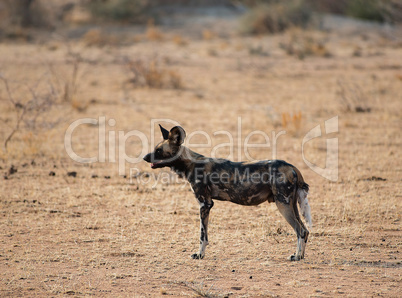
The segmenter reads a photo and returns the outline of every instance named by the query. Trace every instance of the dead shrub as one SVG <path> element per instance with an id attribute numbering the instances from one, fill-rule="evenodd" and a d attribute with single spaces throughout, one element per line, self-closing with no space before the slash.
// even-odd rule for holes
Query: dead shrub
<path id="1" fill-rule="evenodd" d="M 264 4 L 260 4 L 251 9 L 241 20 L 240 29 L 242 33 L 249 34 L 262 34 L 282 32 L 291 27 L 298 27 L 305 28 L 310 24 L 312 17 L 312 11 L 306 1 L 298 0 L 292 0 L 290 1 L 269 1 Z"/>
<path id="2" fill-rule="evenodd" d="M 66 78 L 66 79 L 64 83 L 64 91 L 62 97 L 64 101 L 68 102 L 72 102 L 73 98 L 75 98 L 78 91 L 79 81 L 78 79 L 80 72 L 83 60 L 82 56 L 78 53 L 74 52 L 69 49 L 66 59 L 67 64 L 71 64 L 72 68 L 70 76 Z"/>
<path id="3" fill-rule="evenodd" d="M 3 1 L 6 12 L 7 23 L 12 26 L 25 27 L 53 27 L 50 17 L 52 14 L 49 13 L 45 4 L 38 0 L 6 0 Z"/>
<path id="4" fill-rule="evenodd" d="M 6 92 L 6 99 L 10 113 L 6 113 L 0 120 L 2 122 L 9 128 L 9 133 L 5 138 L 3 143 L 5 152 L 8 152 L 8 144 L 18 132 L 23 132 L 23 142 L 33 148 L 38 148 L 39 145 L 33 142 L 33 136 L 38 135 L 38 131 L 51 129 L 58 124 L 59 120 L 55 121 L 51 121 L 45 116 L 50 113 L 50 112 L 57 102 L 57 97 L 53 86 L 48 84 L 48 87 L 39 86 L 41 82 L 38 82 L 37 85 L 27 87 L 30 96 L 20 96 L 21 88 L 16 85 L 13 89 L 10 83 L 5 77 L 0 76 L 0 79 Z M 32 150 L 36 152 L 38 150 Z"/>
<path id="5" fill-rule="evenodd" d="M 345 9 L 345 14 L 356 18 L 379 22 L 398 23 L 402 22 L 402 3 L 398 0 L 348 0 Z"/>
<path id="6" fill-rule="evenodd" d="M 149 19 L 150 15 L 150 9 L 152 6 L 152 1 L 148 0 L 89 0 L 87 6 L 92 16 L 98 19 L 114 21 L 120 22 L 141 23 L 145 23 Z"/>
<path id="7" fill-rule="evenodd" d="M 155 58 L 148 60 L 144 59 L 140 59 L 132 60 L 128 58 L 124 58 L 124 65 L 128 70 L 130 74 L 130 81 L 134 86 L 141 87 L 146 86 L 150 88 L 160 89 L 165 88 L 182 89 L 184 88 L 181 75 L 177 72 L 173 70 L 167 70 L 161 67 L 159 61 Z"/>
<path id="8" fill-rule="evenodd" d="M 56 67 L 52 62 L 47 63 L 49 71 L 52 76 L 52 81 L 56 87 L 58 97 L 62 103 L 69 103 L 72 108 L 80 112 L 85 111 L 88 106 L 88 103 L 78 99 L 80 91 L 80 80 L 84 73 L 85 64 L 92 64 L 97 63 L 82 56 L 79 51 L 73 50 L 69 45 L 67 48 L 67 53 L 65 57 L 65 67 L 61 68 Z"/>

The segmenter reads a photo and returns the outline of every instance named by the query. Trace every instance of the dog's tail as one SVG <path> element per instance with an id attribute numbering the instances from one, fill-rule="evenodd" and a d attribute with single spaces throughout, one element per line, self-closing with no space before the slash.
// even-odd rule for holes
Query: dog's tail
<path id="1" fill-rule="evenodd" d="M 297 201 L 299 205 L 300 211 L 305 220 L 306 221 L 309 228 L 312 229 L 312 225 L 311 212 L 310 206 L 307 198 L 309 189 L 309 184 L 305 183 L 303 178 L 300 172 L 295 168 L 298 180 L 297 187 Z"/>
<path id="2" fill-rule="evenodd" d="M 309 187 L 305 182 L 302 188 L 298 188 L 297 193 L 297 200 L 299 205 L 300 211 L 306 221 L 309 228 L 311 229 L 312 227 L 311 211 L 309 203 L 307 198 L 308 194 L 308 191 Z"/>

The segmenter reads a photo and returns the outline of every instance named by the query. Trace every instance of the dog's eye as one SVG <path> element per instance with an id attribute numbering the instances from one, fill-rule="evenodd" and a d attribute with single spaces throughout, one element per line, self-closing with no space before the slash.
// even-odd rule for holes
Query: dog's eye
<path id="1" fill-rule="evenodd" d="M 159 154 L 157 155 L 162 154 L 162 150 L 161 149 L 158 149 L 156 150 L 156 154 Z"/>

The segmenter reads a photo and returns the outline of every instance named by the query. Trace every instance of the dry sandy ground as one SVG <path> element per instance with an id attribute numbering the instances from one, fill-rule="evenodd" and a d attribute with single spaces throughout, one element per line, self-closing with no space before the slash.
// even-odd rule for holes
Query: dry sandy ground
<path id="1" fill-rule="evenodd" d="M 302 296 L 399 296 L 401 291 L 402 245 L 401 230 L 402 134 L 402 42 L 368 32 L 350 35 L 318 32 L 291 32 L 271 37 L 218 37 L 204 31 L 204 38 L 187 38 L 185 42 L 165 31 L 163 41 L 138 40 L 131 45 L 117 46 L 107 39 L 104 46 L 87 46 L 88 38 L 77 41 L 52 40 L 42 45 L 20 43 L 0 45 L 1 74 L 7 78 L 12 95 L 21 102 L 32 97 L 28 87 L 37 86 L 37 94 L 47 94 L 51 83 L 59 99 L 65 86 L 73 81 L 74 57 L 67 52 L 79 53 L 84 59 L 78 66 L 75 95 L 57 103 L 52 109 L 39 115 L 37 128 L 29 130 L 24 123 L 8 144 L 9 153 L 2 150 L 0 193 L 1 214 L 0 255 L 0 296 L 91 295 L 98 296 L 203 296 L 207 297 Z M 151 119 L 165 118 L 177 121 L 190 133 L 201 129 L 212 136 L 212 147 L 229 141 L 226 135 L 211 135 L 215 131 L 226 130 L 233 134 L 235 145 L 252 131 L 287 132 L 278 139 L 276 156 L 298 166 L 310 186 L 310 201 L 314 225 L 307 247 L 305 259 L 299 262 L 286 261 L 297 245 L 295 234 L 273 205 L 265 204 L 255 207 L 244 207 L 217 201 L 210 216 L 210 243 L 204 260 L 191 260 L 190 255 L 198 249 L 198 205 L 187 185 L 179 180 L 152 185 L 153 175 L 163 170 L 152 171 L 146 163 L 126 164 L 126 177 L 118 176 L 118 163 L 110 161 L 108 149 L 105 163 L 82 164 L 72 161 L 63 146 L 67 126 L 75 120 L 87 117 L 115 119 L 115 125 L 106 124 L 107 139 L 111 132 L 138 130 L 150 138 Z M 308 131 L 319 124 L 324 132 L 324 121 L 339 115 L 339 132 L 313 140 L 304 146 L 306 158 L 324 168 L 327 138 L 339 138 L 339 179 L 331 182 L 312 171 L 302 160 L 301 142 Z M 146 61 L 157 58 L 158 69 L 173 72 L 181 79 L 181 85 L 159 89 L 132 85 L 126 58 Z M 88 157 L 98 153 L 98 126 L 82 125 L 73 134 L 73 147 L 77 154 Z M 321 57 L 322 49 L 318 46 L 303 60 L 287 55 L 283 48 L 293 34 L 323 45 L 331 57 Z M 15 124 L 15 114 L 19 109 L 10 104 L 4 83 L 0 88 L 1 119 L 0 134 L 2 143 Z M 274 153 L 272 147 L 249 149 L 252 158 L 271 159 Z M 127 140 L 126 153 L 139 157 L 142 147 L 137 137 Z M 283 123 L 284 113 L 295 114 L 302 114 L 300 122 Z M 143 178 L 151 179 L 143 185 L 128 175 L 130 166 Z M 217 150 L 217 156 L 226 156 L 228 147 Z M 239 116 L 242 122 L 241 136 L 237 133 Z M 206 141 L 201 137 L 193 137 L 193 143 Z M 210 147 L 197 150 L 210 155 Z M 256 135 L 252 143 L 263 142 Z M 239 152 L 236 147 L 233 155 L 237 159 Z M 161 139 L 157 130 L 154 138 Z M 347 111 L 347 102 L 353 111 Z M 76 177 L 67 174 L 76 171 Z"/>

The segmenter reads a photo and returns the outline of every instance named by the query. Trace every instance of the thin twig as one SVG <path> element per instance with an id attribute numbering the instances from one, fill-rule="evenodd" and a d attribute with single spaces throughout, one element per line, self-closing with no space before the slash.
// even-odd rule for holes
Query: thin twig
<path id="1" fill-rule="evenodd" d="M 11 101 L 14 105 L 16 104 L 14 100 L 10 91 L 9 85 L 7 79 L 5 78 L 0 74 L 0 79 L 2 80 L 5 85 L 8 96 L 9 101 Z"/>
<path id="2" fill-rule="evenodd" d="M 25 105 L 24 105 L 22 113 L 20 115 L 17 119 L 17 121 L 16 125 L 13 129 L 12 131 L 6 139 L 4 143 L 4 147 L 7 152 L 7 147 L 8 143 L 17 131 L 19 131 L 20 127 L 20 123 L 21 123 L 27 110 Z"/>

